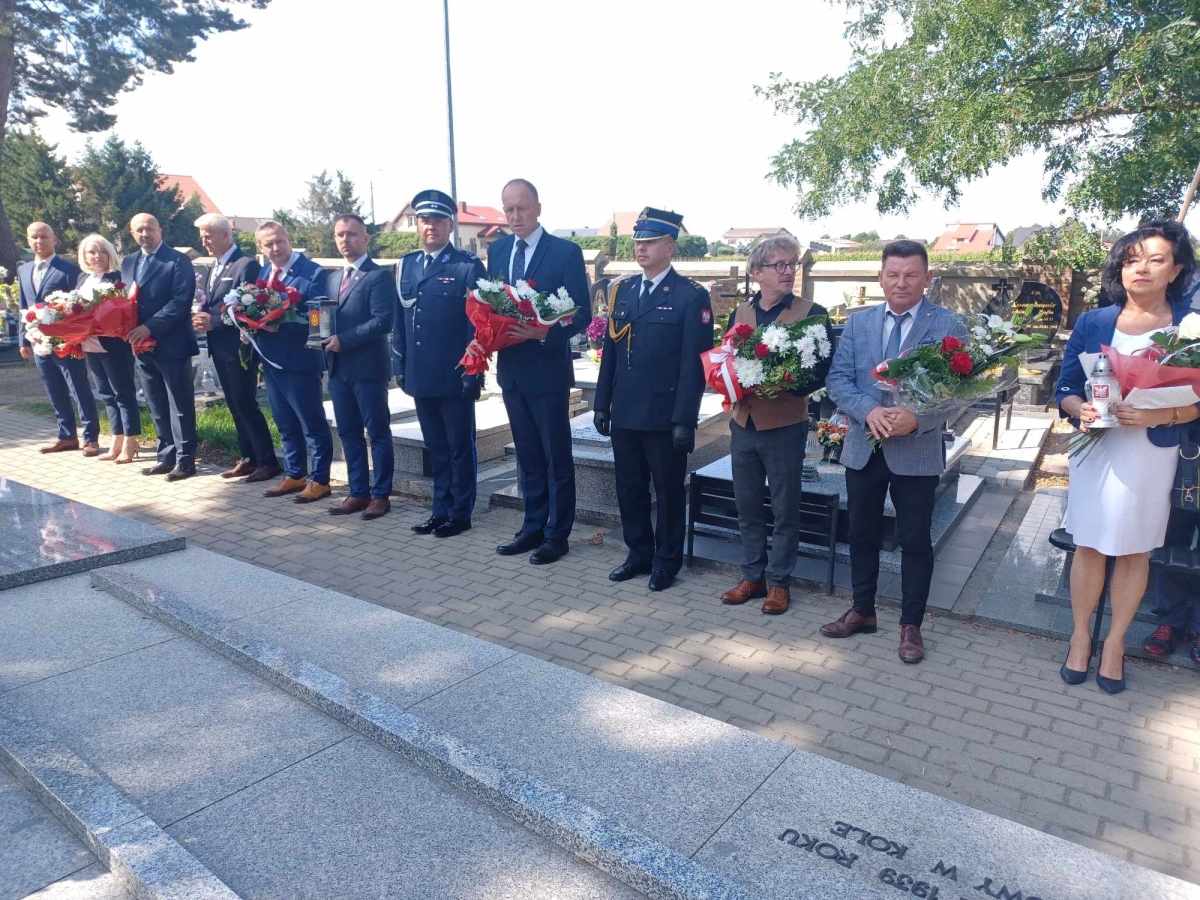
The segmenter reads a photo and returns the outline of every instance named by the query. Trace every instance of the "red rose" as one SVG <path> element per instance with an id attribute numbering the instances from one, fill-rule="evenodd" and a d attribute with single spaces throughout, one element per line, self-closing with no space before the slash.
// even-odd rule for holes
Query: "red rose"
<path id="1" fill-rule="evenodd" d="M 267 281 L 263 279 L 256 279 L 255 286 L 260 289 L 264 289 L 268 287 Z"/>
<path id="2" fill-rule="evenodd" d="M 747 338 L 752 334 L 754 329 L 746 323 L 740 323 L 735 326 L 734 331 L 735 335 L 743 340 Z"/>
<path id="3" fill-rule="evenodd" d="M 973 363 L 969 354 L 963 351 L 957 351 L 949 359 L 948 366 L 951 372 L 961 375 L 969 375 L 973 368 Z"/>
<path id="4" fill-rule="evenodd" d="M 268 304 L 270 295 L 265 291 L 261 291 L 256 294 L 255 298 L 259 305 L 263 305 L 264 306 Z"/>
<path id="5" fill-rule="evenodd" d="M 523 316 L 533 316 L 535 311 L 532 302 L 528 300 L 520 300 L 517 305 L 518 312 Z"/>
<path id="6" fill-rule="evenodd" d="M 794 378 L 790 372 L 785 372 L 783 378 L 784 383 L 789 384 L 794 384 Z"/>
<path id="7" fill-rule="evenodd" d="M 80 314 L 85 311 L 83 305 L 80 303 L 74 303 L 71 308 L 71 314 L 76 315 Z"/>
<path id="8" fill-rule="evenodd" d="M 125 285 L 122 281 L 118 281 L 112 284 L 114 288 L 119 291 L 123 291 L 125 289 Z"/>
<path id="9" fill-rule="evenodd" d="M 26 321 L 31 323 L 36 321 L 38 315 L 32 310 L 27 313 L 26 317 Z"/>
<path id="10" fill-rule="evenodd" d="M 755 356 L 760 359 L 767 357 L 771 350 L 763 343 L 758 343 L 754 349 Z"/>
<path id="11" fill-rule="evenodd" d="M 532 279 L 525 279 L 526 282 L 531 289 L 536 289 L 536 282 Z"/>
<path id="12" fill-rule="evenodd" d="M 956 338 L 951 336 L 943 337 L 941 344 L 941 352 L 946 355 L 949 355 L 964 348 L 964 344 Z"/>
<path id="13" fill-rule="evenodd" d="M 285 292 L 285 286 L 277 279 L 270 281 L 269 289 L 278 292 Z"/>

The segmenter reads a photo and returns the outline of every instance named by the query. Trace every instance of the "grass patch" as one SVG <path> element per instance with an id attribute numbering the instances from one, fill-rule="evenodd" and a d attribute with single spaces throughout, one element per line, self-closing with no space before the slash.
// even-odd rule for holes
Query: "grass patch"
<path id="1" fill-rule="evenodd" d="M 240 457 L 236 432 L 231 413 L 224 400 L 216 400 L 196 414 L 196 423 L 198 447 L 197 456 L 209 462 L 220 464 L 234 463 Z M 139 440 L 143 446 L 156 444 L 158 439 L 149 411 L 144 407 L 140 409 L 142 430 Z M 53 405 L 45 401 L 34 401 L 25 403 L 13 404 L 12 408 L 48 418 L 54 419 Z M 279 432 L 268 407 L 260 407 L 266 419 L 274 447 L 280 445 Z M 112 435 L 111 427 L 104 408 L 98 405 L 101 434 Z"/>

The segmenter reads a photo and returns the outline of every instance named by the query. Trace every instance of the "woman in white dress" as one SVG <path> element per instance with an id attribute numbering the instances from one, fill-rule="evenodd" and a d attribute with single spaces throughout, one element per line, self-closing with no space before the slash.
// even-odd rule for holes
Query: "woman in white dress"
<path id="1" fill-rule="evenodd" d="M 1059 674 L 1070 685 L 1086 681 L 1092 653 L 1089 624 L 1105 582 L 1106 557 L 1116 557 L 1110 588 L 1112 610 L 1110 627 L 1097 671 L 1097 686 L 1111 694 L 1125 689 L 1123 668 L 1125 636 L 1147 587 L 1150 552 L 1163 544 L 1170 510 L 1170 494 L 1176 468 L 1179 426 L 1200 418 L 1198 406 L 1143 411 L 1119 403 L 1114 407 L 1122 428 L 1114 428 L 1082 459 L 1071 458 L 1065 527 L 1077 545 L 1070 574 L 1073 629 L 1069 654 Z M 1188 311 L 1179 301 L 1195 263 L 1190 237 L 1182 225 L 1174 222 L 1152 222 L 1121 238 L 1113 247 L 1102 269 L 1102 281 L 1114 305 L 1085 313 L 1077 320 L 1065 353 L 1056 395 L 1061 414 L 1085 430 L 1097 414 L 1083 392 L 1088 375 L 1081 362 L 1080 353 L 1098 353 L 1105 344 L 1126 355 L 1149 346 L 1153 334 L 1178 323 Z"/>
<path id="2" fill-rule="evenodd" d="M 99 459 L 125 464 L 133 462 L 138 452 L 141 429 L 140 411 L 137 403 L 134 370 L 134 358 L 130 345 L 121 338 L 93 337 L 84 342 L 83 349 L 100 398 L 104 402 L 112 436 L 112 442 L 108 453 Z M 120 282 L 120 261 L 112 244 L 100 234 L 90 234 L 82 239 L 78 247 L 78 260 L 82 272 L 75 290 L 91 293 L 107 282 Z"/>

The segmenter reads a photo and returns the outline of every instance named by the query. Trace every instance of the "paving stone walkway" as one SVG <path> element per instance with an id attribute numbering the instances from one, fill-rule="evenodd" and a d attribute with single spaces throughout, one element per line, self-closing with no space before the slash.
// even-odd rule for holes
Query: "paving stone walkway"
<path id="1" fill-rule="evenodd" d="M 0 475 L 184 534 L 192 544 L 249 561 L 538 656 L 833 758 L 1200 884 L 1200 683 L 1195 673 L 1129 662 L 1130 690 L 1116 698 L 1101 694 L 1092 683 L 1069 689 L 1057 677 L 1065 644 L 938 616 L 926 622 L 927 661 L 906 667 L 897 660 L 898 614 L 882 609 L 880 633 L 839 641 L 822 638 L 817 628 L 842 612 L 846 600 L 796 591 L 792 611 L 781 617 L 763 617 L 756 607 L 723 608 L 716 598 L 731 582 L 727 575 L 687 570 L 672 590 L 650 595 L 643 580 L 614 586 L 605 575 L 625 554 L 586 525 L 576 528 L 568 558 L 542 569 L 492 551 L 518 527 L 519 514 L 507 509 L 478 514 L 473 531 L 448 541 L 413 535 L 407 527 L 428 515 L 421 505 L 396 503 L 390 516 L 374 523 L 330 518 L 325 503 L 306 507 L 262 498 L 256 487 L 225 483 L 203 464 L 201 477 L 173 485 L 140 475 L 138 466 L 118 466 L 69 454 L 40 456 L 35 448 L 53 437 L 51 421 L 0 408 Z"/>

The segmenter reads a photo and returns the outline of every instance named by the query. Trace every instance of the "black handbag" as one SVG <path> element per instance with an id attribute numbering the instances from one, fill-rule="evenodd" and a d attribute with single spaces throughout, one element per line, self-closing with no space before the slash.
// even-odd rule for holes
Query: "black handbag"
<path id="1" fill-rule="evenodd" d="M 1185 436 L 1179 446 L 1179 456 L 1171 498 L 1172 506 L 1185 511 L 1196 512 L 1200 511 L 1200 444 L 1189 442 Z"/>

